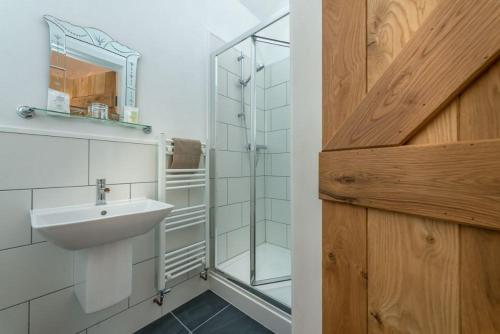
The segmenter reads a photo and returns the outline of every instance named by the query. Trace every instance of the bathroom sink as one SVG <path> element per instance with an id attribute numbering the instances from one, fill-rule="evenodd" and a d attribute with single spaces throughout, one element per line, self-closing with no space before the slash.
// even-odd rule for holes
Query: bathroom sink
<path id="1" fill-rule="evenodd" d="M 173 205 L 148 199 L 132 199 L 134 200 L 113 201 L 103 205 L 88 204 L 46 209 L 36 209 L 31 211 L 31 226 L 55 244 L 66 249 L 75 250 L 94 247 L 115 242 L 146 233 L 163 220 L 173 208 Z"/>

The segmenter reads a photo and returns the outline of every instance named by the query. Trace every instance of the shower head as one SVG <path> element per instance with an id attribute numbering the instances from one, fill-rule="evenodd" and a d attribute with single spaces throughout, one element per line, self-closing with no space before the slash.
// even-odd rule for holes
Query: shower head
<path id="1" fill-rule="evenodd" d="M 256 70 L 258 72 L 262 71 L 261 70 L 265 68 L 265 65 L 263 64 L 258 64 Z"/>

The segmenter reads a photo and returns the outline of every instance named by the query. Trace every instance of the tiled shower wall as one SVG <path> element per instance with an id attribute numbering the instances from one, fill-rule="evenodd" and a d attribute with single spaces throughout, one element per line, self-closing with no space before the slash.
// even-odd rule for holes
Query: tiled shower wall
<path id="1" fill-rule="evenodd" d="M 212 188 L 214 191 L 212 204 L 215 208 L 216 242 L 216 262 L 220 263 L 249 250 L 250 234 L 249 228 L 250 216 L 250 177 L 249 154 L 246 147 L 250 134 L 250 82 L 244 91 L 246 121 L 237 115 L 241 112 L 241 65 L 237 59 L 241 52 L 235 49 L 230 49 L 218 57 L 217 80 L 216 123 L 215 130 L 216 134 L 215 171 Z M 289 247 L 290 239 L 290 197 L 289 193 L 290 165 L 290 111 L 288 99 L 289 61 L 287 59 L 266 67 L 257 74 L 257 144 L 266 144 L 268 149 L 258 154 L 256 173 L 256 222 L 257 244 L 268 242 L 284 247 Z M 244 61 L 244 78 L 249 78 L 251 59 L 247 56 Z"/>
<path id="2" fill-rule="evenodd" d="M 193 274 L 178 279 L 170 285 L 178 284 L 166 298 L 166 302 L 162 308 L 151 302 L 156 293 L 155 254 L 155 235 L 153 231 L 133 239 L 133 281 L 132 296 L 118 304 L 100 312 L 84 314 L 73 292 L 73 252 L 59 248 L 31 229 L 29 217 L 29 209 L 95 202 L 95 178 L 105 178 L 111 190 L 107 199 L 114 200 L 142 197 L 156 198 L 157 173 L 156 168 L 157 155 L 156 145 L 132 143 L 7 132 L 0 133 L 0 333 L 25 334 L 115 333 L 119 334 L 132 333 L 206 289 L 206 283 Z M 186 231 L 167 237 L 167 244 L 173 249 L 204 238 L 203 230 Z M 179 207 L 196 204 L 199 199 L 198 195 L 185 192 L 169 199 Z"/>
<path id="3" fill-rule="evenodd" d="M 265 108 L 266 118 L 265 137 L 267 148 L 265 155 L 265 177 L 266 229 L 266 242 L 280 246 L 290 248 L 291 243 L 290 210 L 291 212 L 290 202 L 291 128 L 291 118 L 289 90 L 290 64 L 289 57 L 265 67 Z"/>

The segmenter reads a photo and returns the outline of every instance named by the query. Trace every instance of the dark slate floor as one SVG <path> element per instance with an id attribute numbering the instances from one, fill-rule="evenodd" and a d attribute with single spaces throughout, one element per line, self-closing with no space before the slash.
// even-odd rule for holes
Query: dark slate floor
<path id="1" fill-rule="evenodd" d="M 210 333 L 219 334 L 250 334 L 273 333 L 249 317 L 227 302 L 209 290 L 202 294 L 140 330 L 135 334 L 184 334 L 188 333 L 201 334 L 206 334 Z"/>

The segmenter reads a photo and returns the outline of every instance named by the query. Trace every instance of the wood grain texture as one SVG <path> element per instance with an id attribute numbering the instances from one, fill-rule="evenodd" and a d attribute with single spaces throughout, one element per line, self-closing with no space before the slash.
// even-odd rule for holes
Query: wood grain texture
<path id="1" fill-rule="evenodd" d="M 367 7 L 367 85 L 369 90 L 386 70 L 406 44 L 419 28 L 423 22 L 435 8 L 440 0 L 367 0 Z"/>
<path id="2" fill-rule="evenodd" d="M 355 111 L 348 118 L 323 150 L 332 150 L 365 147 L 389 146 L 402 144 L 421 128 L 438 112 L 454 99 L 460 91 L 464 88 L 490 64 L 495 61 L 500 53 L 500 2 L 496 0 L 442 0 L 373 87 Z"/>
<path id="3" fill-rule="evenodd" d="M 458 226 L 435 221 L 392 212 L 369 209 L 368 220 L 368 266 L 370 273 L 368 284 L 369 333 L 458 333 L 459 329 L 458 230 Z"/>
<path id="4" fill-rule="evenodd" d="M 473 334 L 477 333 L 488 334 L 496 334 L 500 333 L 500 233 L 497 232 L 462 226 L 460 236 L 461 261 L 460 266 L 461 288 L 460 292 L 461 298 L 461 325 L 463 334 Z"/>
<path id="5" fill-rule="evenodd" d="M 323 232 L 322 236 L 323 242 L 323 333 L 366 333 L 367 327 L 367 280 L 366 257 L 366 209 L 349 205 L 327 202 L 323 202 Z"/>
<path id="6" fill-rule="evenodd" d="M 402 146 L 398 147 L 344 151 L 325 152 L 320 154 L 320 197 L 323 199 L 369 207 L 384 209 L 457 222 L 494 229 L 500 229 L 500 140 L 475 142 L 457 143 L 442 145 Z"/>
<path id="7" fill-rule="evenodd" d="M 450 143 L 458 141 L 458 99 L 455 99 L 452 103 L 441 112 L 434 118 L 405 144 L 410 145 L 435 144 L 444 143 Z"/>
<path id="8" fill-rule="evenodd" d="M 366 93 L 366 0 L 323 0 L 323 7 L 323 140 L 324 145 L 330 140 L 349 114 L 354 111 Z"/>
<path id="9" fill-rule="evenodd" d="M 488 334 L 493 333 L 500 334 L 500 233 L 492 231 L 466 227 L 462 226 L 460 232 L 460 242 L 461 309 L 461 325 L 463 334 L 483 333 Z M 460 140 L 469 140 L 492 139 L 500 138 L 500 62 L 498 62 L 476 81 L 460 96 Z"/>

